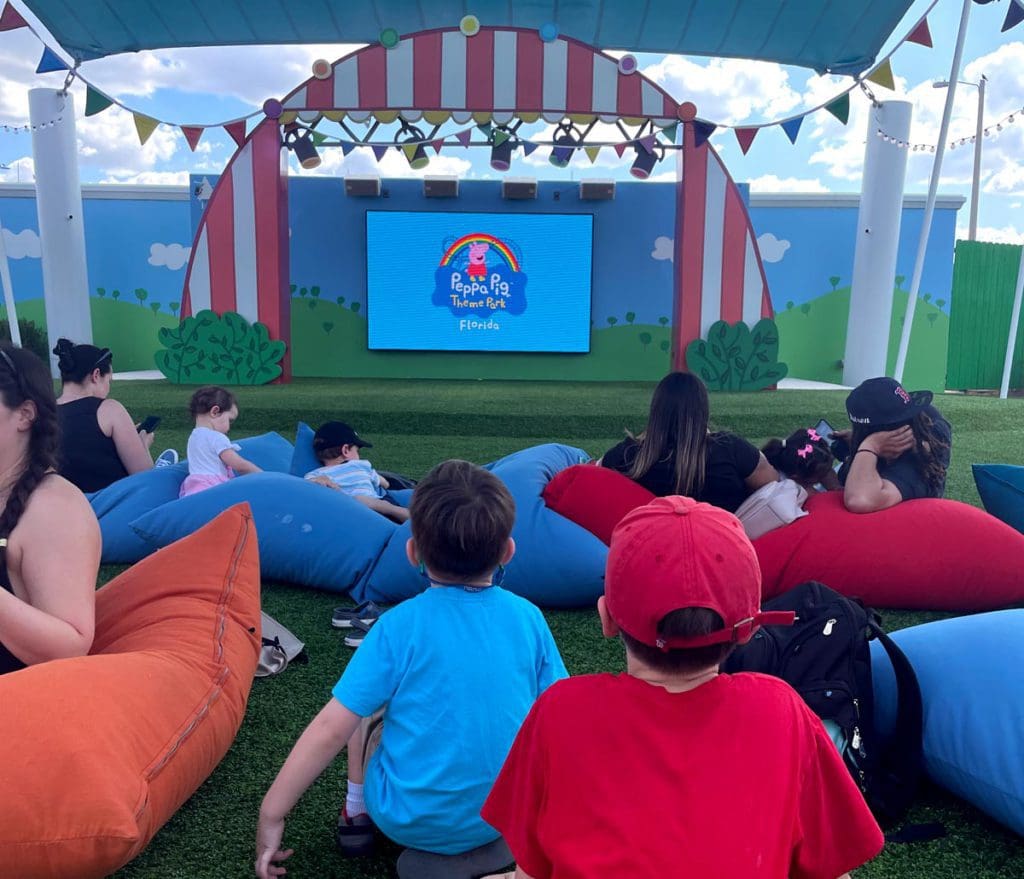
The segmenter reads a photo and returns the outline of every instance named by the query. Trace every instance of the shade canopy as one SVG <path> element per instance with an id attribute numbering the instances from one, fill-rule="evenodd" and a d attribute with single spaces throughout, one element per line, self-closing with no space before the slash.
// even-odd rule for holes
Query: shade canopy
<path id="1" fill-rule="evenodd" d="M 869 67 L 914 0 L 513 0 L 477 0 L 471 3 L 448 0 L 150 0 L 24 0 L 67 52 L 81 61 L 123 52 L 176 47 L 268 44 L 374 43 L 386 28 L 404 35 L 433 28 L 452 27 L 469 11 L 484 25 L 536 29 L 553 23 L 561 34 L 600 48 L 765 60 L 811 68 L 820 72 L 855 74 Z"/>

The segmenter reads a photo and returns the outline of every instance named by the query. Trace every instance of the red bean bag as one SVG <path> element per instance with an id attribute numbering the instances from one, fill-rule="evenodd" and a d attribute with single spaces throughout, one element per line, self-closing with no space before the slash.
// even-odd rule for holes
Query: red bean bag
<path id="1" fill-rule="evenodd" d="M 559 472 L 549 481 L 542 494 L 546 506 L 592 533 L 607 545 L 610 541 L 612 532 L 617 524 L 628 512 L 651 501 L 654 497 L 653 493 L 617 471 L 592 464 L 582 464 L 569 467 Z"/>
<path id="2" fill-rule="evenodd" d="M 857 514 L 845 510 L 840 491 L 815 494 L 804 505 L 809 515 L 753 541 L 763 571 L 762 595 L 768 599 L 804 581 L 816 580 L 876 607 L 942 610 L 990 610 L 1024 602 L 1024 536 L 980 509 L 951 500 L 937 499 L 911 500 L 875 513 Z"/>

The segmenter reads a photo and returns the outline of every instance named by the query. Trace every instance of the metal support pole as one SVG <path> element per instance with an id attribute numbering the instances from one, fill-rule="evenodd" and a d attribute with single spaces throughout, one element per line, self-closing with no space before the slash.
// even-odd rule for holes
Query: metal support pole
<path id="1" fill-rule="evenodd" d="M 941 123 L 922 224 L 907 305 L 893 377 L 902 382 L 906 361 L 913 321 L 933 215 L 944 153 L 947 140 L 956 88 L 960 73 L 965 38 L 973 0 L 964 0 L 957 39 L 953 56 L 945 105 Z"/>
<path id="2" fill-rule="evenodd" d="M 977 226 L 980 192 L 980 179 L 982 148 L 984 131 L 983 124 L 985 99 L 986 77 L 981 75 L 978 85 L 978 104 L 976 134 L 974 148 L 974 162 L 972 188 L 972 196 L 970 212 L 969 240 L 976 241 Z"/>
<path id="3" fill-rule="evenodd" d="M 1014 357 L 1016 340 L 1018 331 L 1020 313 L 1024 294 L 1024 247 L 1022 247 L 1014 300 L 1011 316 L 1010 327 L 1000 389 L 1000 399 L 1006 399 L 1008 392 L 1012 362 Z"/>

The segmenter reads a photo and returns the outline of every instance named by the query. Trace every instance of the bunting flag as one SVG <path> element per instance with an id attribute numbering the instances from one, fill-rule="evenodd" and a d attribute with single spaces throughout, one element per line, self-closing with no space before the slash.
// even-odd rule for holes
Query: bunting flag
<path id="1" fill-rule="evenodd" d="M 695 139 L 695 146 L 699 147 L 707 141 L 717 128 L 716 124 L 698 120 L 693 122 Z"/>
<path id="2" fill-rule="evenodd" d="M 240 120 L 223 126 L 225 131 L 230 135 L 238 147 L 242 147 L 246 139 L 246 129 L 245 120 Z"/>
<path id="3" fill-rule="evenodd" d="M 205 129 L 198 126 L 181 126 L 181 130 L 188 144 L 191 151 L 194 152 Z"/>
<path id="4" fill-rule="evenodd" d="M 373 145 L 372 150 L 375 157 L 378 162 L 385 156 L 388 149 L 388 145 Z"/>
<path id="5" fill-rule="evenodd" d="M 509 140 L 511 135 L 508 131 L 499 128 L 499 129 L 493 132 L 493 142 L 494 146 L 499 146 Z"/>
<path id="6" fill-rule="evenodd" d="M 601 150 L 601 146 L 585 146 L 584 151 L 590 160 L 591 164 L 595 163 Z"/>
<path id="7" fill-rule="evenodd" d="M 734 130 L 735 135 L 743 155 L 747 154 L 754 139 L 759 132 L 759 128 L 753 127 L 751 128 L 738 128 Z"/>
<path id="8" fill-rule="evenodd" d="M 804 117 L 800 116 L 781 123 L 781 126 L 792 144 L 796 143 L 797 137 L 803 121 Z"/>
<path id="9" fill-rule="evenodd" d="M 490 123 L 483 123 L 477 126 L 479 130 L 483 133 L 485 137 L 490 138 L 493 130 Z"/>
<path id="10" fill-rule="evenodd" d="M 866 76 L 866 80 L 878 85 L 889 90 L 895 90 L 894 78 L 891 66 L 890 61 L 887 59 Z"/>
<path id="11" fill-rule="evenodd" d="M 159 124 L 158 120 L 138 113 L 133 113 L 134 122 L 140 141 L 140 145 L 145 145 L 148 140 Z"/>
<path id="12" fill-rule="evenodd" d="M 311 138 L 314 146 L 319 146 L 328 140 L 328 136 L 315 130 L 311 132 Z"/>
<path id="13" fill-rule="evenodd" d="M 653 153 L 655 145 L 657 141 L 656 135 L 652 134 L 640 139 L 638 142 L 643 149 L 649 154 Z"/>
<path id="14" fill-rule="evenodd" d="M 915 43 L 930 48 L 934 47 L 927 19 L 925 18 L 916 27 L 907 38 L 907 42 Z"/>
<path id="15" fill-rule="evenodd" d="M 678 133 L 679 123 L 677 122 L 662 129 L 662 132 L 671 143 L 675 143 Z"/>
<path id="16" fill-rule="evenodd" d="M 411 163 L 415 157 L 417 151 L 420 147 L 420 144 L 414 144 L 403 144 L 401 148 L 407 159 Z"/>
<path id="17" fill-rule="evenodd" d="M 85 116 L 88 117 L 98 114 L 113 105 L 113 100 L 89 86 L 87 86 Z"/>
<path id="18" fill-rule="evenodd" d="M 44 47 L 42 55 L 36 70 L 37 74 L 60 71 L 65 71 L 70 70 L 69 66 L 63 60 L 47 47 Z"/>
<path id="19" fill-rule="evenodd" d="M 845 125 L 848 122 L 850 105 L 849 93 L 845 93 L 824 107 L 830 114 L 831 114 Z"/>
<path id="20" fill-rule="evenodd" d="M 614 145 L 613 148 L 620 159 L 622 157 L 629 143 L 622 142 Z"/>
<path id="21" fill-rule="evenodd" d="M 343 156 L 347 156 L 354 150 L 356 145 L 354 143 L 346 141 L 341 141 L 341 147 Z"/>
<path id="22" fill-rule="evenodd" d="M 1005 19 L 1000 32 L 1005 32 L 1015 27 L 1024 20 L 1024 5 L 1021 4 L 1021 0 L 1010 0 Z"/>
<path id="23" fill-rule="evenodd" d="M 523 145 L 524 156 L 528 156 L 532 154 L 538 148 L 537 144 L 527 141 Z"/>
<path id="24" fill-rule="evenodd" d="M 27 27 L 27 23 L 14 6 L 8 2 L 0 15 L 0 32 L 15 30 L 23 27 Z"/>
<path id="25" fill-rule="evenodd" d="M 470 144 L 472 133 L 472 129 L 468 129 L 458 132 L 455 136 L 456 138 L 463 147 L 468 148 Z"/>
<path id="26" fill-rule="evenodd" d="M 434 150 L 436 154 L 440 154 L 445 142 L 445 138 L 441 138 L 433 141 L 431 145 Z"/>

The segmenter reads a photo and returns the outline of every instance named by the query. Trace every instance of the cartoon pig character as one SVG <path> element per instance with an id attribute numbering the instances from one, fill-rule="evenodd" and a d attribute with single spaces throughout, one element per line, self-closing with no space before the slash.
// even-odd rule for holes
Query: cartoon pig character
<path id="1" fill-rule="evenodd" d="M 468 274 L 470 279 L 475 279 L 484 280 L 487 275 L 486 253 L 489 249 L 489 244 L 477 242 L 469 244 L 469 259 Z"/>

